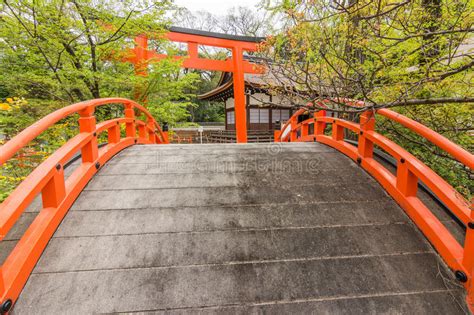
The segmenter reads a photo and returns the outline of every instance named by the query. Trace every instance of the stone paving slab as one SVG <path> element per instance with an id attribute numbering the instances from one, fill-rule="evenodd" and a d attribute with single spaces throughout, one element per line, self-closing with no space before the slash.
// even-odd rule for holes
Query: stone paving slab
<path id="1" fill-rule="evenodd" d="M 334 158 L 335 155 L 340 155 L 340 152 L 314 152 L 310 153 L 306 152 L 283 152 L 275 154 L 265 152 L 258 154 L 237 153 L 229 152 L 223 152 L 220 154 L 198 154 L 188 155 L 184 154 L 175 156 L 171 155 L 161 155 L 160 151 L 157 151 L 156 154 L 150 155 L 124 156 L 116 156 L 108 162 L 109 165 L 118 164 L 126 165 L 133 164 L 153 164 L 176 163 L 191 163 L 195 164 L 206 163 L 210 164 L 215 162 L 222 163 L 257 163 L 265 161 L 268 163 L 280 163 L 280 164 L 293 162 L 294 163 L 300 160 L 311 160 L 315 162 L 314 165 L 323 168 L 331 168 L 346 167 L 351 160 L 345 156 Z M 298 154 L 298 160 L 293 159 Z"/>
<path id="2" fill-rule="evenodd" d="M 296 186 L 300 186 L 305 184 L 310 185 L 322 181 L 318 178 L 324 178 L 324 183 L 330 185 L 340 185 L 340 183 L 345 183 L 351 180 L 351 183 L 364 183 L 372 179 L 366 174 L 354 179 L 354 173 L 357 169 L 351 169 L 345 172 L 338 174 L 334 174 L 334 170 L 320 169 L 291 173 L 285 172 L 271 173 L 264 171 L 237 173 L 227 173 L 211 172 L 200 175 L 185 173 L 171 174 L 167 173 L 156 176 L 143 176 L 143 174 L 96 176 L 89 184 L 85 190 L 117 190 L 129 189 L 131 184 L 136 189 L 184 188 L 189 187 L 209 187 L 232 186 L 239 186 L 252 184 L 257 185 L 271 185 L 276 187 L 286 182 L 290 182 Z"/>
<path id="3" fill-rule="evenodd" d="M 370 201 L 357 203 L 341 202 L 310 204 L 306 203 L 298 204 L 273 204 L 259 205 L 231 206 L 159 208 L 99 210 L 70 211 L 56 232 L 55 237 L 61 237 L 149 233 L 179 232 L 244 229 L 258 229 L 273 228 L 349 226 L 373 224 L 377 225 L 408 222 L 408 218 L 404 213 L 400 212 L 398 206 L 391 201 L 379 202 Z"/>
<path id="4" fill-rule="evenodd" d="M 378 187 L 368 185 L 341 186 L 337 185 L 330 186 L 320 183 L 298 187 L 290 187 L 291 185 L 280 187 L 235 187 L 231 186 L 219 187 L 202 187 L 159 189 L 138 189 L 120 190 L 84 191 L 72 207 L 71 210 L 103 209 L 121 209 L 150 208 L 158 205 L 164 207 L 180 207 L 214 205 L 266 204 L 271 203 L 279 203 L 284 204 L 302 202 L 310 202 L 353 201 L 353 202 L 375 200 L 386 197 L 386 193 Z"/>
<path id="5" fill-rule="evenodd" d="M 204 162 L 195 163 L 183 162 L 164 162 L 156 163 L 126 164 L 116 163 L 106 164 L 101 170 L 100 175 L 151 174 L 163 174 L 167 173 L 171 174 L 188 173 L 197 174 L 218 172 L 228 174 L 233 173 L 256 172 L 261 172 L 265 171 L 274 173 L 283 172 L 302 173 L 306 166 L 310 166 L 314 170 L 322 170 L 326 169 L 330 170 L 341 169 L 348 170 L 357 168 L 350 159 L 346 160 L 337 164 L 327 162 L 325 166 L 321 160 L 311 158 L 298 160 L 296 164 L 290 158 L 282 162 L 276 158 L 266 162 L 261 159 L 253 159 L 246 162 L 240 161 L 230 161 L 212 160 Z"/>
<path id="6" fill-rule="evenodd" d="M 313 153 L 311 154 L 320 153 L 334 153 L 333 149 L 329 147 L 315 147 L 301 146 L 297 145 L 289 147 L 285 145 L 275 144 L 258 144 L 258 145 L 242 148 L 233 146 L 224 147 L 217 145 L 213 147 L 205 146 L 198 148 L 194 147 L 190 149 L 182 148 L 174 148 L 172 147 L 166 150 L 159 149 L 141 150 L 129 150 L 120 152 L 115 156 L 120 157 L 129 156 L 127 157 L 146 156 L 160 156 L 164 157 L 179 156 L 192 156 L 196 157 L 205 153 L 206 156 L 213 156 L 217 155 L 222 156 L 223 154 L 232 155 L 256 155 L 269 154 L 276 155 L 280 154 L 297 153 L 304 154 Z"/>

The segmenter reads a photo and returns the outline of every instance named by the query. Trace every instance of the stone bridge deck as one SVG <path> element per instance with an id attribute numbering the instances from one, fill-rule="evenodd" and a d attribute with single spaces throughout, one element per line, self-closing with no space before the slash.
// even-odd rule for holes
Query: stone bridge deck
<path id="1" fill-rule="evenodd" d="M 454 286 L 451 274 L 426 240 L 400 208 L 383 190 L 379 184 L 349 159 L 332 149 L 317 143 L 281 144 L 135 146 L 120 153 L 102 168 L 79 197 L 52 238 L 25 287 L 14 309 L 14 314 L 73 314 L 137 312 L 166 314 L 331 313 L 367 314 L 371 313 L 462 314 L 466 312 L 461 291 Z"/>

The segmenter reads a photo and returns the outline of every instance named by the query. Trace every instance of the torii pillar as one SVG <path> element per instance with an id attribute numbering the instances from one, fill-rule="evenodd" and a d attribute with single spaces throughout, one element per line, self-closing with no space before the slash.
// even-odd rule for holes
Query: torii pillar
<path id="1" fill-rule="evenodd" d="M 243 59 L 243 51 L 256 51 L 258 43 L 265 39 L 245 36 L 236 36 L 232 35 L 201 31 L 176 27 L 171 27 L 165 37 L 171 41 L 188 43 L 188 56 L 174 56 L 173 58 L 183 61 L 181 67 L 215 71 L 233 72 L 233 84 L 235 105 L 236 133 L 238 143 L 247 143 L 247 119 L 245 99 L 245 86 L 244 73 L 263 73 L 262 66 L 257 65 Z M 146 69 L 148 62 L 157 61 L 169 56 L 160 54 L 148 49 L 148 37 L 141 35 L 135 38 L 135 48 L 129 51 L 131 53 L 124 60 L 134 63 L 136 73 L 140 75 L 146 75 Z M 200 58 L 198 54 L 198 45 L 210 46 L 231 49 L 233 58 L 225 60 L 217 60 L 204 58 Z"/>
<path id="2" fill-rule="evenodd" d="M 243 64 L 243 53 L 242 48 L 236 47 L 232 49 L 232 57 L 234 68 L 233 75 L 234 105 L 236 128 L 236 137 L 238 143 L 247 143 L 247 119 L 245 97 L 245 84 Z"/>

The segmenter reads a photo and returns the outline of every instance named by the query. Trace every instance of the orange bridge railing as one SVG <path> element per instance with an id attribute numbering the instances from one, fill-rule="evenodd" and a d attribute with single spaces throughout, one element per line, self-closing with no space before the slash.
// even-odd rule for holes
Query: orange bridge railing
<path id="1" fill-rule="evenodd" d="M 78 103 L 59 110 L 47 116 L 25 130 L 0 148 L 0 161 L 2 165 L 48 128 L 60 120 L 75 113 L 79 114 L 79 134 L 70 140 L 33 171 L 0 206 L 0 239 L 4 238 L 36 196 L 41 193 L 43 204 L 39 213 L 0 268 L 0 297 L 1 307 L 9 308 L 16 300 L 46 245 L 74 201 L 98 169 L 115 154 L 127 147 L 139 143 L 168 143 L 168 137 L 145 108 L 130 100 L 119 98 L 109 98 Z M 317 112 L 310 118 L 298 123 L 298 117 L 306 111 L 300 109 L 275 136 L 276 141 L 317 141 L 328 145 L 340 151 L 358 163 L 384 187 L 408 214 L 434 246 L 468 291 L 468 302 L 472 311 L 474 300 L 474 215 L 469 203 L 436 173 L 408 152 L 390 140 L 375 132 L 375 113 L 370 111 L 361 114 L 359 123 L 328 116 L 330 110 Z M 474 169 L 474 156 L 470 153 L 425 126 L 390 110 L 380 109 L 376 113 L 401 124 L 432 142 L 468 168 Z M 448 230 L 417 196 L 418 181 L 424 183 L 450 210 L 467 228 L 464 246 L 458 243 Z M 94 114 L 95 107 L 118 103 L 124 106 L 124 118 L 113 119 L 97 124 Z M 379 146 L 397 160 L 397 172 L 393 174 L 373 158 L 374 145 Z M 64 166 L 79 150 L 83 161 L 78 168 L 65 180 Z M 350 130 L 358 135 L 358 147 L 344 141 L 344 129 Z M 107 130 L 108 143 L 99 149 L 97 136 Z M 147 121 L 140 121 L 135 116 L 136 109 L 144 114 Z M 324 135 L 326 124 L 332 124 L 332 135 Z M 123 138 L 121 131 L 122 124 L 125 130 Z"/>
<path id="2" fill-rule="evenodd" d="M 351 158 L 376 179 L 406 212 L 432 244 L 455 274 L 457 279 L 462 282 L 467 290 L 467 302 L 472 312 L 474 308 L 474 216 L 473 206 L 449 184 L 421 161 L 398 145 L 375 131 L 375 118 L 376 114 L 400 124 L 419 135 L 423 137 L 449 154 L 460 163 L 474 171 L 474 155 L 427 127 L 409 118 L 388 109 L 380 109 L 376 111 L 366 111 L 361 114 L 359 123 L 329 116 L 330 110 L 315 111 L 314 116 L 302 121 L 299 117 L 306 114 L 307 109 L 299 109 L 281 129 L 275 131 L 275 142 L 301 142 L 316 141 L 331 146 Z M 434 194 L 463 224 L 466 228 L 464 245 L 460 244 L 449 231 L 423 202 L 417 196 L 418 182 L 424 183 Z M 374 145 L 378 146 L 394 158 L 397 162 L 396 174 L 392 173 L 374 158 Z M 352 145 L 345 141 L 343 132 L 347 129 L 358 135 L 358 146 Z M 331 135 L 325 135 L 326 124 L 332 125 Z M 350 104 L 354 102 L 345 100 Z"/>
<path id="3" fill-rule="evenodd" d="M 106 98 L 86 101 L 65 107 L 50 114 L 24 130 L 0 148 L 0 165 L 5 163 L 44 131 L 60 120 L 74 114 L 79 114 L 79 133 L 60 148 L 35 169 L 24 180 L 0 206 L 0 240 L 4 239 L 7 234 L 36 196 L 41 193 L 43 207 L 4 262 L 0 267 L 0 293 L 1 313 L 7 311 L 16 300 L 45 247 L 68 210 L 85 186 L 102 165 L 121 150 L 135 144 L 168 144 L 168 136 L 144 107 L 130 100 L 122 98 Z M 124 108 L 124 117 L 109 120 L 96 124 L 95 107 L 121 103 Z M 65 180 L 64 166 L 77 152 L 81 152 L 82 164 Z M 106 146 L 98 146 L 98 135 L 106 131 L 108 140 Z M 136 110 L 145 116 L 147 121 L 141 121 L 135 115 Z M 124 126 L 124 137 L 122 137 L 122 126 Z"/>

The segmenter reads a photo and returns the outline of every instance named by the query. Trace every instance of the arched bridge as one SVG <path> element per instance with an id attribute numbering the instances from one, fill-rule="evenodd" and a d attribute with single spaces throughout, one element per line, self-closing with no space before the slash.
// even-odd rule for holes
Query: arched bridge
<path id="1" fill-rule="evenodd" d="M 42 132 L 64 117 L 79 113 L 79 133 L 34 170 L 0 207 L 1 260 L 0 291 L 2 310 L 20 314 L 160 313 L 273 313 L 371 313 L 468 314 L 473 295 L 474 217 L 468 203 L 453 188 L 419 160 L 374 130 L 375 112 L 364 113 L 359 124 L 331 117 L 329 112 L 320 111 L 304 120 L 298 118 L 304 111 L 297 112 L 276 136 L 278 142 L 269 144 L 168 145 L 167 135 L 143 106 L 127 99 L 101 99 L 71 105 L 49 115 L 24 131 L 1 147 L 0 163 L 5 163 Z M 440 147 L 472 170 L 474 161 L 471 154 L 420 124 L 384 108 L 376 113 L 411 129 Z M 124 105 L 124 117 L 96 123 L 94 109 L 111 103 Z M 344 128 L 357 133 L 358 143 L 344 141 Z M 98 144 L 101 133 L 107 133 L 106 145 Z M 374 147 L 382 148 L 395 162 L 378 152 Z"/>

